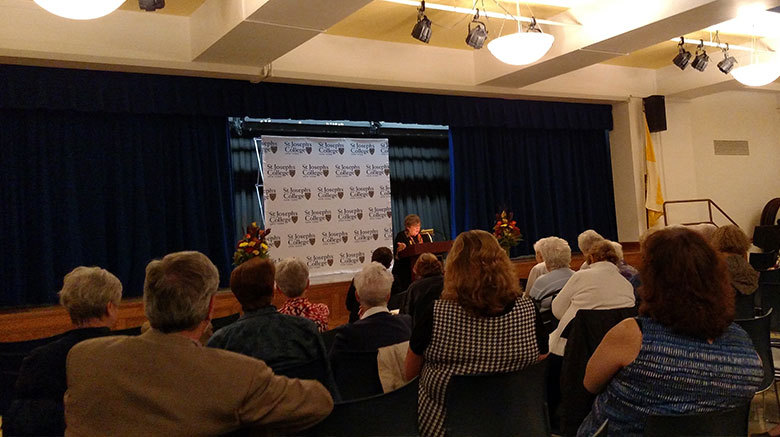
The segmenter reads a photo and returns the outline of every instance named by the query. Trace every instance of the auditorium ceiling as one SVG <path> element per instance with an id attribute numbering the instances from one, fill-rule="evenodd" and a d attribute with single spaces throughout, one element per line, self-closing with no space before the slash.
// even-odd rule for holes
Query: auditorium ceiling
<path id="1" fill-rule="evenodd" d="M 236 79 L 470 95 L 586 101 L 619 101 L 631 96 L 660 94 L 683 99 L 744 87 L 714 66 L 723 56 L 716 47 L 707 47 L 711 65 L 703 72 L 677 69 L 671 62 L 678 50 L 674 38 L 684 35 L 688 41 L 713 41 L 716 37 L 738 48 L 730 50 L 740 63 L 749 63 L 750 47 L 775 51 L 780 44 L 780 13 L 757 11 L 780 10 L 780 0 L 664 0 L 648 1 L 602 0 L 538 0 L 530 3 L 501 0 L 429 0 L 426 14 L 433 24 L 429 45 L 411 38 L 410 32 L 417 20 L 417 3 L 409 0 L 166 0 L 165 8 L 152 13 L 139 10 L 137 0 L 127 0 L 119 10 L 103 18 L 87 21 L 72 21 L 51 15 L 29 0 L 0 0 L 0 62 L 9 63 L 230 78 Z M 479 20 L 487 25 L 489 39 L 517 31 L 517 23 L 510 15 L 537 18 L 543 31 L 556 37 L 552 48 L 539 62 L 519 67 L 502 64 L 486 48 L 475 50 L 464 43 L 474 4 L 482 11 Z M 767 92 L 780 92 L 778 81 L 760 89 Z M 695 44 L 685 46 L 695 53 Z"/>

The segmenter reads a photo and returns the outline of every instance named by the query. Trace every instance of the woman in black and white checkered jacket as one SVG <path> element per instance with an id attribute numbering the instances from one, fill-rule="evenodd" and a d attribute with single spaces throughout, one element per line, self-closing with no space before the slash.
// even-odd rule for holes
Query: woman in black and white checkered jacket
<path id="1" fill-rule="evenodd" d="M 547 352 L 548 341 L 531 299 L 523 297 L 513 265 L 494 237 L 485 231 L 474 230 L 460 234 L 455 241 L 446 261 L 443 293 L 440 300 L 436 301 L 416 318 L 406 360 L 406 376 L 408 380 L 420 374 L 418 413 L 419 429 L 423 436 L 444 436 L 445 394 L 450 377 L 454 374 L 469 374 L 516 371 L 531 365 Z"/>

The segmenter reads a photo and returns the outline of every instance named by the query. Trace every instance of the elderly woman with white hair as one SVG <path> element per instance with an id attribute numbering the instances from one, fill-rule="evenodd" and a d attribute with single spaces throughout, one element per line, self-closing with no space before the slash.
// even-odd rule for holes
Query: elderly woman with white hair
<path id="1" fill-rule="evenodd" d="M 409 340 L 411 333 L 411 317 L 407 315 L 394 315 L 390 313 L 387 304 L 390 298 L 393 281 L 393 275 L 381 264 L 377 262 L 372 262 L 355 276 L 356 296 L 361 307 L 360 320 L 340 328 L 334 340 L 331 352 L 331 356 L 341 351 L 370 351 Z"/>
<path id="2" fill-rule="evenodd" d="M 109 335 L 110 329 L 116 322 L 119 304 L 122 296 L 122 285 L 118 278 L 106 270 L 98 267 L 82 267 L 77 267 L 65 276 L 62 289 L 59 293 L 60 304 L 66 309 L 71 320 L 76 329 L 66 332 L 56 341 L 34 349 L 23 362 L 17 381 L 15 399 L 4 418 L 4 430 L 7 435 L 63 435 L 65 427 L 63 412 L 63 396 L 66 390 L 66 358 L 71 348 L 76 344 L 87 339 Z"/>
<path id="3" fill-rule="evenodd" d="M 298 258 L 287 258 L 278 263 L 276 267 L 276 289 L 285 295 L 288 299 L 285 303 L 279 310 L 279 313 L 306 318 L 315 322 L 320 333 L 324 332 L 328 329 L 329 313 L 329 309 L 326 304 L 318 303 L 311 303 L 304 295 L 310 285 L 309 276 L 309 272 L 307 264 Z"/>
<path id="4" fill-rule="evenodd" d="M 550 271 L 546 265 L 543 253 L 543 246 L 548 239 L 546 238 L 541 238 L 533 246 L 537 263 L 533 266 L 529 272 L 524 294 L 528 296 L 531 289 L 537 279 Z"/>
<path id="5" fill-rule="evenodd" d="M 539 304 L 540 313 L 550 312 L 552 299 L 565 285 L 574 272 L 570 267 L 571 259 L 571 250 L 568 243 L 564 239 L 557 237 L 549 237 L 539 240 L 543 242 L 543 255 L 547 268 L 549 272 L 537 280 L 529 292 L 530 297 Z"/>
<path id="6" fill-rule="evenodd" d="M 605 241 L 605 238 L 594 230 L 589 229 L 582 232 L 578 237 L 578 246 L 585 260 L 580 266 L 579 270 L 584 270 L 589 268 L 590 264 L 588 258 L 588 256 L 592 248 L 598 243 Z"/>

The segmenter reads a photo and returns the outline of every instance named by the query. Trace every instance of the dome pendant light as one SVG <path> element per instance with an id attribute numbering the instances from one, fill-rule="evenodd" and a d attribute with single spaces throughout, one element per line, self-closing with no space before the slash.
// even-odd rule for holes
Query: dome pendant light
<path id="1" fill-rule="evenodd" d="M 518 20 L 518 32 L 500 37 L 490 41 L 488 44 L 488 49 L 499 61 L 512 65 L 526 65 L 537 61 L 543 57 L 550 49 L 554 41 L 554 36 L 544 33 L 537 27 L 535 18 L 532 18 L 532 23 L 527 31 L 522 31 L 522 27 Z"/>
<path id="2" fill-rule="evenodd" d="M 99 18 L 109 14 L 121 6 L 125 0 L 34 0 L 40 7 L 53 14 L 65 18 L 77 20 L 86 20 Z"/>
<path id="3" fill-rule="evenodd" d="M 773 54 L 769 60 L 765 62 L 760 62 L 760 56 L 756 47 L 755 41 L 756 37 L 754 35 L 751 42 L 752 51 L 750 57 L 750 64 L 738 67 L 731 70 L 731 74 L 734 79 L 746 86 L 757 87 L 766 85 L 774 81 L 780 77 L 780 62 L 777 57 Z"/>

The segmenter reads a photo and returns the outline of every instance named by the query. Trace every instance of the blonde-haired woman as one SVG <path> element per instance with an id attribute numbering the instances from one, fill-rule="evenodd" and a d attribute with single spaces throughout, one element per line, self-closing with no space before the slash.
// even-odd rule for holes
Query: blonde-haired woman
<path id="1" fill-rule="evenodd" d="M 547 338 L 538 320 L 534 306 L 530 299 L 523 297 L 515 271 L 506 253 L 491 234 L 479 229 L 460 234 L 455 241 L 447 259 L 444 278 L 444 289 L 440 298 L 419 314 L 413 330 L 406 362 L 406 377 L 410 379 L 420 374 L 418 416 L 420 432 L 424 436 L 444 436 L 445 405 L 444 400 L 447 386 L 451 375 L 515 371 L 526 367 L 537 361 L 542 353 L 547 353 Z"/>

